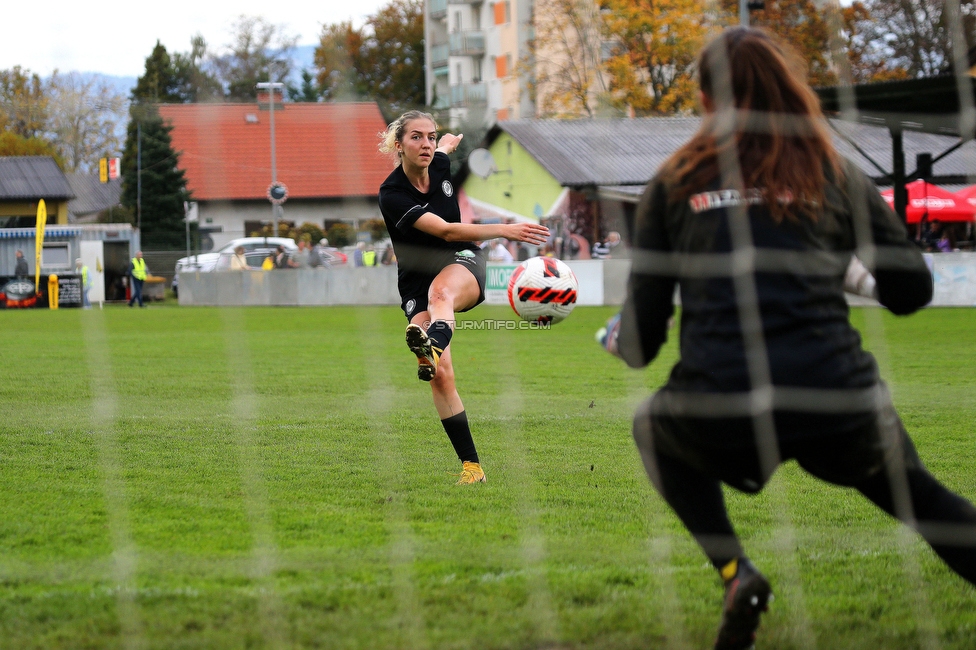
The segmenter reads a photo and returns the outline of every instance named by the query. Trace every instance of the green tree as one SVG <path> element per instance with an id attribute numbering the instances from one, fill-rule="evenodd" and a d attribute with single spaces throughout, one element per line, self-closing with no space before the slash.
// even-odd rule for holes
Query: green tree
<path id="1" fill-rule="evenodd" d="M 366 98 L 379 102 L 387 114 L 398 114 L 410 108 L 423 106 L 425 100 L 424 63 L 424 13 L 422 0 L 391 0 L 389 4 L 379 9 L 375 15 L 369 16 L 361 29 L 357 29 L 347 22 L 324 26 L 314 60 L 318 71 L 317 79 L 325 99 Z"/>
<path id="2" fill-rule="evenodd" d="M 173 73 L 177 83 L 179 101 L 186 103 L 192 103 L 210 101 L 220 101 L 223 97 L 223 89 L 219 80 L 206 69 L 207 44 L 202 35 L 198 34 L 191 38 L 191 49 L 187 52 L 174 54 L 172 58 Z"/>
<path id="3" fill-rule="evenodd" d="M 302 83 L 300 88 L 296 88 L 290 85 L 288 87 L 288 95 L 291 100 L 295 102 L 307 102 L 314 103 L 319 101 L 321 97 L 321 93 L 314 77 L 309 70 L 303 69 L 301 74 L 302 78 Z"/>
<path id="4" fill-rule="evenodd" d="M 178 154 L 173 150 L 170 134 L 172 127 L 164 123 L 154 104 L 134 104 L 127 134 L 127 143 L 122 159 L 123 186 L 122 201 L 124 206 L 136 212 L 141 226 L 141 240 L 144 248 L 176 250 L 185 245 L 184 202 L 190 199 L 183 170 L 178 169 Z M 138 170 L 141 166 L 141 219 L 138 192 L 140 175 Z"/>
<path id="5" fill-rule="evenodd" d="M 326 236 L 329 241 L 329 245 L 340 248 L 354 243 L 356 239 L 355 229 L 347 223 L 338 222 L 331 225 L 327 230 Z"/>
<path id="6" fill-rule="evenodd" d="M 131 92 L 133 100 L 146 101 L 156 103 L 178 103 L 183 101 L 180 91 L 180 82 L 175 70 L 172 59 L 165 47 L 158 40 L 152 52 L 145 60 L 145 71 L 138 79 L 136 85 Z"/>
<path id="7" fill-rule="evenodd" d="M 291 68 L 290 52 L 297 44 L 297 36 L 287 35 L 282 26 L 275 25 L 260 17 L 241 15 L 235 23 L 232 32 L 232 41 L 226 47 L 226 53 L 211 56 L 211 62 L 215 69 L 219 80 L 225 89 L 227 98 L 234 101 L 254 101 L 257 97 L 257 82 L 281 81 L 289 75 Z"/>

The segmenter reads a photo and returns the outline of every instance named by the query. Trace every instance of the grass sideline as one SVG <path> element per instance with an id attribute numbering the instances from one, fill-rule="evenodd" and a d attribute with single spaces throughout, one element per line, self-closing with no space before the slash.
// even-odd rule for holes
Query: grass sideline
<path id="1" fill-rule="evenodd" d="M 675 357 L 674 337 L 648 371 L 632 372 L 593 344 L 593 333 L 613 310 L 583 307 L 549 331 L 463 330 L 454 338 L 458 380 L 488 476 L 487 485 L 455 488 L 456 462 L 402 340 L 404 320 L 396 308 L 112 309 L 0 312 L 4 332 L 0 471 L 0 646 L 6 648 L 709 648 L 722 595 L 713 569 L 648 484 L 628 430 L 634 405 L 665 379 Z M 731 515 L 753 559 L 772 580 L 778 596 L 760 629 L 759 648 L 976 648 L 976 591 L 948 571 L 919 539 L 851 492 L 823 485 L 788 463 L 758 498 L 729 493 Z M 879 359 L 904 420 L 929 468 L 952 488 L 975 500 L 976 309 L 930 309 L 905 320 L 870 308 L 852 315 Z M 478 307 L 468 318 L 512 318 L 508 308 Z"/>

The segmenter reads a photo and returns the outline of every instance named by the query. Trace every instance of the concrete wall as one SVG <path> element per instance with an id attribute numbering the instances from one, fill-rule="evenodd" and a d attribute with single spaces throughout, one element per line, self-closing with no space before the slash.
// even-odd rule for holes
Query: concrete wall
<path id="1" fill-rule="evenodd" d="M 181 305 L 292 305 L 400 305 L 395 266 L 359 267 L 344 265 L 328 269 L 197 273 L 180 274 L 179 301 Z M 579 305 L 622 304 L 630 265 L 629 260 L 579 260 L 568 262 L 580 282 Z M 508 304 L 500 288 L 507 285 L 507 277 L 516 265 L 488 265 L 505 273 L 497 282 L 499 289 L 488 291 L 488 304 Z"/>
<path id="2" fill-rule="evenodd" d="M 180 279 L 180 305 L 399 305 L 395 265 L 364 268 L 341 266 L 325 270 L 281 271 L 265 272 L 261 271 L 188 274 Z M 931 306 L 976 306 L 976 253 L 924 254 L 933 273 L 935 290 Z M 624 259 L 576 260 L 567 262 L 580 282 L 578 305 L 621 305 L 624 299 L 631 261 Z M 508 304 L 503 289 L 507 284 L 507 277 L 516 266 L 489 264 L 488 304 Z M 876 301 L 848 295 L 851 305 L 877 305 Z"/>

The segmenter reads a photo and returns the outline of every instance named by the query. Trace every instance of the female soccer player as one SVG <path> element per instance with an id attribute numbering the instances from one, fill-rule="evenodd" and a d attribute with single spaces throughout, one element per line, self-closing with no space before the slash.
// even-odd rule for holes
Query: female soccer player
<path id="1" fill-rule="evenodd" d="M 462 464 L 459 485 L 486 481 L 472 437 L 463 405 L 456 389 L 449 345 L 452 337 L 455 313 L 470 310 L 484 300 L 486 264 L 485 253 L 473 242 L 500 237 L 540 246 L 548 238 L 548 228 L 530 223 L 488 225 L 462 224 L 455 188 L 451 179 L 448 154 L 454 152 L 463 135 L 444 134 L 438 142 L 436 125 L 432 116 L 421 111 L 409 111 L 394 121 L 382 135 L 380 151 L 396 155 L 396 167 L 381 186 L 379 193 L 380 208 L 393 243 L 398 266 L 398 287 L 407 321 L 406 343 L 418 359 L 418 378 L 431 384 L 434 404 L 443 426 Z"/>
<path id="2" fill-rule="evenodd" d="M 725 582 L 722 620 L 715 649 L 749 648 L 772 591 L 767 580 L 748 560 L 727 516 L 721 482 L 748 493 L 758 493 L 781 461 L 793 458 L 807 471 L 828 482 L 856 489 L 882 509 L 916 528 L 954 572 L 976 585 L 976 508 L 944 487 L 926 470 L 896 414 L 873 357 L 862 349 L 858 332 L 850 325 L 843 290 L 845 272 L 854 250 L 875 276 L 878 300 L 896 315 L 910 314 L 930 302 L 933 278 L 905 229 L 866 176 L 836 153 L 815 95 L 782 46 L 762 31 L 741 27 L 727 30 L 704 49 L 699 61 L 701 98 L 705 113 L 699 132 L 667 161 L 643 194 L 636 217 L 633 266 L 625 306 L 603 342 L 635 368 L 653 361 L 666 336 L 676 282 L 681 292 L 680 358 L 665 386 L 637 411 L 633 432 L 651 481 L 698 542 Z"/>

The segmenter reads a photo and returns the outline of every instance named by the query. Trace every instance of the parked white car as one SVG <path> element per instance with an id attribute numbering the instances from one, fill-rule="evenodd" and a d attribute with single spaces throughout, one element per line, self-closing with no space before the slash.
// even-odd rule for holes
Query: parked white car
<path id="1" fill-rule="evenodd" d="M 291 255 L 297 251 L 297 245 L 293 239 L 280 237 L 247 237 L 233 240 L 216 251 L 182 258 L 177 261 L 172 284 L 173 291 L 178 294 L 179 274 L 184 271 L 195 272 L 210 272 L 215 270 L 218 261 L 223 253 L 232 253 L 237 246 L 243 246 L 246 253 L 254 250 L 261 249 L 275 248 L 279 245 L 284 246 L 286 251 Z"/>

